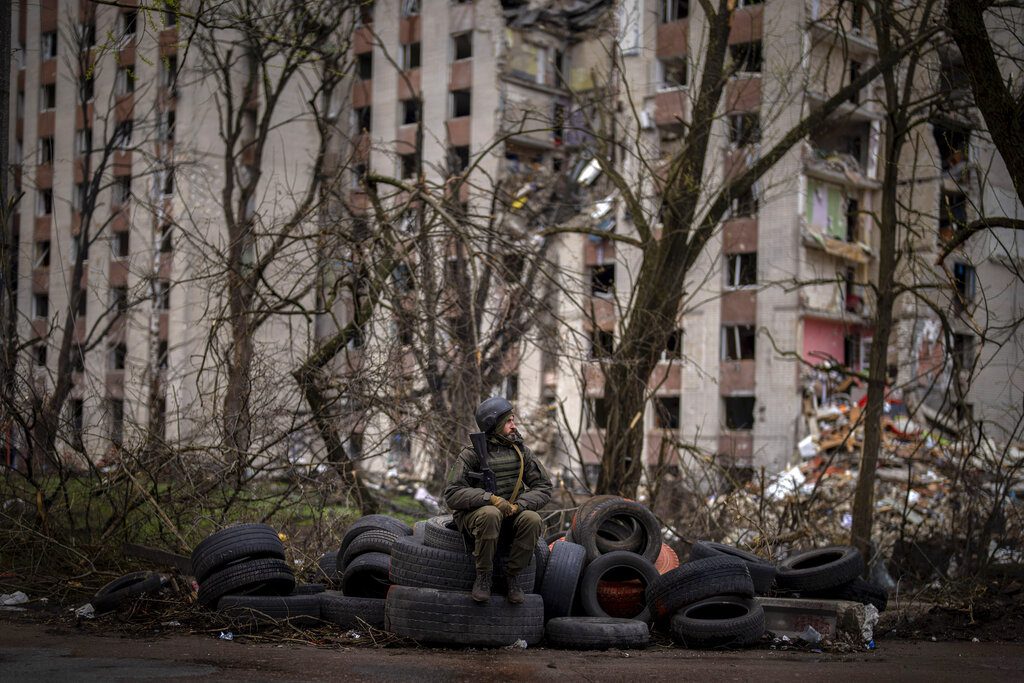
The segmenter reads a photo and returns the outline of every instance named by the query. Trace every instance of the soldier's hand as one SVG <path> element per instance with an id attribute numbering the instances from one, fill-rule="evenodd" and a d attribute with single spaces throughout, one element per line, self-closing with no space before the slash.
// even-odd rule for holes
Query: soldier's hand
<path id="1" fill-rule="evenodd" d="M 521 508 L 518 504 L 510 503 L 511 508 L 511 512 L 506 516 L 512 516 L 517 515 Z"/>
<path id="2" fill-rule="evenodd" d="M 497 507 L 502 513 L 506 517 L 510 516 L 514 514 L 513 509 L 517 507 L 503 498 L 494 494 L 492 494 L 490 498 L 491 505 Z"/>

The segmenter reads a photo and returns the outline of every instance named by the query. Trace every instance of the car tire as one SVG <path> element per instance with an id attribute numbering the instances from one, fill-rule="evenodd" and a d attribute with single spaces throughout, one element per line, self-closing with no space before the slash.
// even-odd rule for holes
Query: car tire
<path id="1" fill-rule="evenodd" d="M 339 572 L 343 573 L 348 564 L 357 557 L 363 554 L 373 552 L 389 554 L 397 535 L 391 531 L 382 529 L 370 528 L 357 535 L 343 550 L 338 561 Z"/>
<path id="2" fill-rule="evenodd" d="M 139 571 L 124 575 L 108 583 L 97 591 L 91 602 L 95 613 L 101 614 L 115 610 L 122 604 L 127 601 L 145 594 L 159 591 L 164 586 L 164 578 L 159 574 L 147 571 Z"/>
<path id="3" fill-rule="evenodd" d="M 757 602 L 751 599 L 729 596 L 715 596 L 684 607 L 672 617 L 670 627 L 673 637 L 682 645 L 689 648 L 746 646 L 759 642 L 765 630 L 765 617 L 763 609 Z"/>
<path id="4" fill-rule="evenodd" d="M 424 529 L 423 542 L 425 546 L 457 552 L 469 552 L 469 548 L 461 532 L 455 527 L 452 515 L 439 515 L 426 520 Z"/>
<path id="5" fill-rule="evenodd" d="M 637 580 L 645 588 L 660 576 L 654 565 L 643 557 L 634 553 L 625 551 L 616 551 L 601 556 L 587 565 L 580 582 L 579 590 L 581 607 L 587 616 L 609 618 L 613 615 L 605 611 L 599 599 L 598 591 L 599 585 L 605 577 L 612 577 L 612 580 L 622 581 Z M 641 599 L 638 611 L 627 618 L 648 623 L 651 619 L 651 612 Z"/>
<path id="6" fill-rule="evenodd" d="M 591 616 L 587 617 L 562 617 L 549 620 L 546 625 L 546 639 L 549 646 L 555 648 L 581 650 L 593 650 L 614 648 L 621 649 L 633 649 L 644 648 L 649 644 L 650 636 L 649 628 L 645 623 L 631 619 L 620 619 L 605 617 Z"/>
<path id="7" fill-rule="evenodd" d="M 547 619 L 570 616 L 580 580 L 586 561 L 586 550 L 580 545 L 566 541 L 554 542 L 547 564 L 544 580 L 540 589 Z"/>
<path id="8" fill-rule="evenodd" d="M 754 590 L 747 565 L 740 559 L 728 556 L 701 559 L 687 563 L 658 577 L 647 588 L 647 602 L 653 617 L 659 625 L 664 626 L 677 611 L 689 605 L 711 597 L 723 595 L 734 595 L 753 598 Z"/>
<path id="9" fill-rule="evenodd" d="M 300 594 L 286 596 L 228 595 L 219 599 L 216 611 L 244 626 L 280 625 L 285 624 L 301 627 L 316 626 L 320 620 L 320 595 Z"/>
<path id="10" fill-rule="evenodd" d="M 241 561 L 215 572 L 199 585 L 198 598 L 199 603 L 212 608 L 224 595 L 290 595 L 295 587 L 295 580 L 292 570 L 286 561 L 274 557 Z"/>
<path id="11" fill-rule="evenodd" d="M 863 573 L 864 563 L 860 552 L 855 548 L 848 546 L 832 546 L 795 553 L 779 563 L 776 583 L 781 590 L 793 592 L 825 591 L 851 582 Z"/>
<path id="12" fill-rule="evenodd" d="M 398 538 L 392 548 L 391 557 L 390 582 L 397 585 L 459 591 L 471 591 L 476 575 L 475 561 L 471 553 L 430 547 L 410 537 Z M 499 592 L 505 588 L 504 573 L 507 558 L 498 554 L 494 559 L 493 590 Z M 519 586 L 526 592 L 533 592 L 535 584 L 535 562 L 531 562 L 519 578 Z"/>
<path id="13" fill-rule="evenodd" d="M 771 590 L 774 584 L 777 572 L 775 566 L 765 559 L 739 548 L 720 543 L 705 541 L 697 541 L 691 548 L 690 559 L 694 560 L 726 555 L 739 558 L 746 563 L 757 595 L 767 595 Z"/>
<path id="14" fill-rule="evenodd" d="M 574 519 L 575 525 L 572 530 L 572 536 L 575 542 L 581 545 L 586 549 L 588 561 L 596 560 L 602 553 L 597 544 L 598 532 L 601 527 L 612 520 L 630 519 L 635 521 L 641 530 L 642 541 L 636 545 L 635 551 L 653 563 L 657 558 L 662 546 L 662 539 L 660 523 L 650 510 L 635 501 L 617 497 L 611 497 L 601 501 L 586 509 L 582 517 Z"/>
<path id="15" fill-rule="evenodd" d="M 540 596 L 528 595 L 522 604 L 512 605 L 500 596 L 492 596 L 487 603 L 476 603 L 468 593 L 410 586 L 393 586 L 389 592 L 385 606 L 385 624 L 388 631 L 419 642 L 446 645 L 489 647 L 509 646 L 522 639 L 528 645 L 537 645 L 544 636 L 544 605 Z"/>
<path id="16" fill-rule="evenodd" d="M 412 528 L 402 521 L 390 516 L 381 514 L 370 514 L 357 519 L 348 529 L 343 537 L 339 552 L 343 555 L 345 548 L 359 535 L 369 529 L 379 529 L 392 532 L 396 537 L 409 536 L 413 533 Z"/>
<path id="17" fill-rule="evenodd" d="M 208 536 L 196 546 L 191 555 L 192 574 L 200 584 L 212 573 L 239 560 L 268 558 L 285 559 L 285 550 L 276 530 L 265 524 L 246 523 L 227 527 Z"/>
<path id="18" fill-rule="evenodd" d="M 344 595 L 354 597 L 384 599 L 391 584 L 389 577 L 389 573 L 391 558 L 389 554 L 378 552 L 368 552 L 354 558 L 345 568 L 342 576 L 341 589 Z"/>
<path id="19" fill-rule="evenodd" d="M 327 582 L 330 585 L 336 585 L 340 578 L 338 572 L 338 557 L 339 553 L 336 551 L 330 551 L 322 555 L 317 561 L 317 570 L 315 574 L 316 579 Z"/>
<path id="20" fill-rule="evenodd" d="M 362 629 L 368 626 L 379 630 L 384 630 L 384 621 L 385 599 L 380 599 L 346 596 L 337 591 L 328 591 L 319 595 L 320 601 L 320 612 L 322 620 L 343 628 L 354 629 Z"/>

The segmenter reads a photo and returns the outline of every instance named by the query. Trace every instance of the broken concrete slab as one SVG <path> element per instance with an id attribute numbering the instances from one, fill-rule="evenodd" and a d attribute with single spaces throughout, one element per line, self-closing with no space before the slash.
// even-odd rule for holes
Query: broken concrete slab
<path id="1" fill-rule="evenodd" d="M 796 640 L 810 625 L 825 638 L 833 638 L 839 633 L 860 635 L 864 628 L 866 619 L 865 606 L 861 603 L 839 600 L 766 597 L 758 597 L 754 599 L 764 608 L 766 629 L 780 636 L 784 635 Z"/>

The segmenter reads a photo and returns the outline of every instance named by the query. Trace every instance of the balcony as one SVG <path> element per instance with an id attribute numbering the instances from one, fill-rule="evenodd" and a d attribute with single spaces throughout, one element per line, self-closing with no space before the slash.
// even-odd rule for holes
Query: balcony
<path id="1" fill-rule="evenodd" d="M 802 156 L 804 171 L 806 175 L 831 184 L 863 190 L 881 190 L 881 183 L 874 178 L 877 169 L 872 167 L 865 169 L 860 160 L 851 154 L 823 147 L 815 147 L 808 143 L 804 143 Z"/>
<path id="2" fill-rule="evenodd" d="M 683 130 L 685 122 L 689 120 L 689 94 L 686 88 L 679 88 L 658 92 L 654 97 L 654 122 L 657 127 L 673 130 Z"/>
<path id="3" fill-rule="evenodd" d="M 812 45 L 824 44 L 830 46 L 835 46 L 845 50 L 848 57 L 868 58 L 877 55 L 878 47 L 869 28 L 870 22 L 865 19 L 863 28 L 857 28 L 837 25 L 836 19 L 821 18 L 810 22 L 808 27 L 812 40 Z"/>
<path id="4" fill-rule="evenodd" d="M 658 59 L 687 56 L 688 52 L 688 17 L 673 22 L 659 23 L 657 27 L 656 46 L 656 55 Z"/>

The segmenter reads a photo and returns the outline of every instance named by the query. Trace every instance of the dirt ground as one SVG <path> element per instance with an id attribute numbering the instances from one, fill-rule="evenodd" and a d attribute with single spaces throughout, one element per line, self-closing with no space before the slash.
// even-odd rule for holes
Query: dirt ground
<path id="1" fill-rule="evenodd" d="M 522 650 L 450 650 L 419 648 L 316 647 L 303 643 L 261 643 L 219 640 L 215 634 L 136 637 L 91 634 L 73 626 L 44 624 L 13 614 L 0 616 L 0 681 L 119 681 L 123 680 L 240 681 L 457 681 L 543 681 L 547 680 L 656 681 L 709 676 L 716 680 L 910 680 L 1018 680 L 1024 665 L 1024 643 L 883 640 L 875 650 L 837 654 L 760 648 L 729 652 L 707 652 L 657 646 L 641 651 L 571 652 L 541 648 Z"/>

